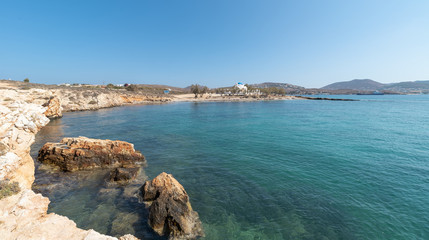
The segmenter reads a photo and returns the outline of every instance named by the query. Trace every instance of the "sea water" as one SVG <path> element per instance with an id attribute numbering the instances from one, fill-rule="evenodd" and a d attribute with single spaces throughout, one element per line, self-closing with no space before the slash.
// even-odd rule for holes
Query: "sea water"
<path id="1" fill-rule="evenodd" d="M 66 113 L 62 119 L 54 120 L 37 135 L 32 154 L 37 157 L 37 150 L 47 141 L 58 141 L 63 137 L 85 137 L 129 141 L 146 156 L 148 165 L 143 172 L 151 179 L 164 171 L 172 174 L 188 191 L 193 209 L 199 213 L 208 239 L 429 239 L 429 95 L 379 96 L 339 96 L 339 98 L 355 98 L 361 100 L 351 102 L 298 100 L 250 102 L 202 103 L 178 103 L 121 107 L 90 112 Z M 49 211 L 67 216 L 76 222 L 79 227 L 117 236 L 128 233 L 147 239 L 157 238 L 147 225 L 147 211 L 134 195 L 138 187 L 128 189 L 124 187 L 106 188 L 103 180 L 109 170 L 68 174 L 57 172 L 37 163 L 35 189 L 51 199 Z"/>

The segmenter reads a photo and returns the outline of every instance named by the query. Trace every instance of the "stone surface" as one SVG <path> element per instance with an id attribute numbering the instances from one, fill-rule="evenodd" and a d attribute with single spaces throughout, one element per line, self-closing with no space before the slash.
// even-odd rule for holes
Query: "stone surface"
<path id="1" fill-rule="evenodd" d="M 60 143 L 47 143 L 39 150 L 38 160 L 44 163 L 53 164 L 59 167 L 64 171 L 73 171 L 86 169 L 114 167 L 132 167 L 138 164 L 145 164 L 145 159 L 143 155 L 135 150 L 133 144 L 122 141 L 118 141 L 94 139 L 83 137 L 79 137 L 77 138 L 63 138 Z"/>
<path id="2" fill-rule="evenodd" d="M 144 185 L 141 188 L 141 198 L 149 207 L 149 223 L 153 230 L 160 235 L 165 235 L 169 237 L 169 239 L 195 239 L 204 236 L 202 225 L 197 212 L 193 211 L 189 199 L 188 195 L 182 185 L 170 174 L 163 172 L 151 181 L 146 181 Z"/>
<path id="3" fill-rule="evenodd" d="M 29 90 L 23 91 L 15 89 L 0 89 L 0 141 L 1 145 L 0 164 L 0 181 L 4 180 L 8 180 L 19 183 L 21 191 L 16 194 L 0 199 L 0 239 L 9 240 L 26 240 L 31 239 L 38 240 L 42 239 L 47 240 L 67 239 L 76 240 L 90 239 L 99 240 L 117 240 L 117 238 L 100 234 L 92 230 L 85 230 L 77 228 L 75 223 L 67 218 L 53 213 L 47 214 L 49 199 L 33 192 L 31 188 L 34 178 L 34 162 L 29 153 L 31 144 L 33 143 L 35 134 L 50 121 L 43 113 L 47 110 L 42 105 L 52 93 L 44 90 Z M 126 235 L 124 239 L 137 239 Z"/>
<path id="4" fill-rule="evenodd" d="M 111 171 L 109 179 L 111 182 L 115 182 L 121 184 L 126 184 L 136 179 L 137 176 L 140 170 L 139 166 L 134 168 L 117 168 Z"/>
<path id="5" fill-rule="evenodd" d="M 45 112 L 44 113 L 46 117 L 51 118 L 58 118 L 62 117 L 62 112 L 63 108 L 62 108 L 60 99 L 59 98 L 55 96 L 56 97 L 51 97 L 49 101 L 45 104 L 43 106 L 47 108 Z"/>

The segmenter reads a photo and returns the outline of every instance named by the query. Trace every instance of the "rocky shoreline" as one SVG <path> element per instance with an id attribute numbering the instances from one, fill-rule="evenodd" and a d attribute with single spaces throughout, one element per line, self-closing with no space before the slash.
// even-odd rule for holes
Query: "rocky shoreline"
<path id="1" fill-rule="evenodd" d="M 112 91 L 78 90 L 68 89 L 19 89 L 15 87 L 0 84 L 0 141 L 0 182 L 18 183 L 20 192 L 11 196 L 0 199 L 0 233 L 4 239 L 115 239 L 118 238 L 100 234 L 93 230 L 84 230 L 77 228 L 75 223 L 67 218 L 53 213 L 47 214 L 49 199 L 32 191 L 31 187 L 34 181 L 35 162 L 30 155 L 30 148 L 35 139 L 36 133 L 49 122 L 49 118 L 61 117 L 63 112 L 93 110 L 130 104 L 150 103 L 181 102 L 185 101 L 192 102 L 220 102 L 305 99 L 301 97 L 284 96 L 260 98 L 237 96 L 217 96 L 209 95 L 203 98 L 197 98 L 187 95 L 166 96 L 146 95 L 135 93 Z M 120 169 L 112 174 L 112 179 L 123 179 L 124 170 Z M 156 219 L 151 222 L 160 231 L 164 233 Z M 118 239 L 136 239 L 131 234 Z M 196 218 L 190 207 L 190 214 L 188 218 Z M 188 199 L 178 205 L 182 206 L 188 205 Z M 69 169 L 64 170 L 79 170 L 72 167 Z M 179 183 L 178 189 L 184 188 Z M 170 201 L 167 196 L 165 201 Z M 169 214 L 168 219 L 173 218 Z M 200 227 L 194 227 L 199 231 Z M 169 179 L 169 176 L 162 176 Z M 184 212 L 189 211 L 184 208 Z"/>
<path id="2" fill-rule="evenodd" d="M 47 212 L 50 200 L 40 194 L 36 194 L 31 188 L 34 181 L 35 168 L 33 159 L 30 155 L 30 148 L 35 140 L 35 136 L 40 129 L 49 123 L 49 118 L 61 117 L 63 112 L 73 111 L 96 110 L 102 108 L 142 103 L 172 101 L 168 98 L 155 96 L 146 96 L 135 94 L 125 94 L 113 92 L 109 93 L 102 93 L 96 92 L 92 98 L 83 98 L 85 92 L 75 91 L 36 89 L 25 90 L 10 88 L 2 88 L 0 93 L 3 97 L 0 101 L 0 182 L 14 185 L 18 186 L 17 192 L 10 196 L 0 197 L 0 233 L 3 239 L 104 239 L 112 240 L 117 238 L 101 234 L 93 230 L 85 230 L 78 228 L 74 222 L 66 217 Z M 112 182 L 125 183 L 138 172 L 126 165 L 128 159 L 144 162 L 144 156 L 132 150 L 114 161 L 113 166 L 118 168 L 113 170 L 110 177 Z M 69 155 L 72 160 L 76 160 L 76 165 L 72 166 L 63 165 L 63 170 L 72 171 L 94 167 L 83 157 L 75 159 L 76 151 L 71 151 Z M 83 145 L 72 139 L 66 139 L 62 145 L 68 145 L 62 148 L 55 144 L 47 146 L 44 150 L 45 156 L 50 151 L 60 150 L 66 154 L 69 147 L 74 144 L 81 148 L 89 141 L 84 141 Z M 96 153 L 102 147 L 113 149 L 121 144 L 121 150 L 131 148 L 125 143 L 117 141 L 112 144 L 104 142 L 94 147 Z M 169 235 L 170 239 L 183 238 L 179 231 L 171 229 L 161 233 Z M 186 232 L 188 239 L 199 236 L 202 231 L 200 221 L 197 234 Z M 172 226 L 186 223 L 180 222 L 184 217 L 175 214 L 177 218 Z M 179 211 L 183 213 L 190 211 L 189 216 L 199 216 L 190 209 L 185 208 Z M 128 234 L 118 238 L 122 240 L 138 239 Z M 174 204 L 168 197 L 165 204 Z M 79 101 L 75 101 L 74 96 L 82 96 Z M 184 199 L 189 199 L 185 191 Z M 93 98 L 97 99 L 96 103 L 91 102 Z M 189 200 L 185 205 L 190 207 Z M 180 184 L 175 188 L 183 188 Z M 106 156 L 104 163 L 108 164 Z M 171 184 L 166 190 L 170 191 Z M 0 191 L 5 190 L 0 187 Z"/>
<path id="3" fill-rule="evenodd" d="M 0 233 L 3 239 L 94 239 L 113 240 L 117 238 L 100 234 L 93 230 L 85 230 L 77 228 L 76 224 L 66 217 L 58 215 L 54 213 L 47 214 L 49 199 L 39 194 L 34 193 L 31 187 L 34 180 L 34 161 L 30 155 L 30 148 L 35 138 L 35 134 L 50 121 L 43 113 L 48 109 L 40 104 L 29 103 L 22 101 L 9 101 L 3 102 L 0 106 L 0 144 L 4 150 L 0 157 L 0 181 L 14 182 L 18 183 L 20 190 L 17 194 L 0 199 Z M 136 239 L 131 236 L 124 236 L 119 239 Z"/>

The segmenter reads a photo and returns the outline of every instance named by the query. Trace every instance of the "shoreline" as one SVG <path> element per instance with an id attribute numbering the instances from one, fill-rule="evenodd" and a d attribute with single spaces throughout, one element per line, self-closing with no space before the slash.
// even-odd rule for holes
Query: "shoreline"
<path id="1" fill-rule="evenodd" d="M 101 234 L 91 229 L 85 230 L 77 227 L 75 222 L 64 216 L 47 212 L 50 201 L 47 197 L 35 193 L 31 188 L 35 178 L 35 163 L 30 154 L 31 147 L 35 140 L 35 135 L 51 121 L 45 115 L 48 107 L 41 106 L 47 102 L 46 96 L 52 92 L 38 89 L 26 90 L 7 89 L 2 88 L 0 93 L 3 97 L 0 102 L 0 148 L 0 181 L 8 184 L 16 183 L 19 187 L 14 194 L 0 198 L 0 233 L 3 239 L 72 239 L 80 240 L 84 239 L 101 240 L 118 240 L 118 238 Z M 129 240 L 138 239 L 128 234 L 119 238 L 119 240 Z M 61 113 L 61 106 L 55 109 Z"/>
<path id="2" fill-rule="evenodd" d="M 181 102 L 249 102 L 295 100 L 308 100 L 313 98 L 294 96 L 271 96 L 263 97 L 207 95 L 196 99 L 193 94 L 170 95 L 166 96 L 152 95 L 144 95 L 140 93 L 95 91 L 91 90 L 59 89 L 18 89 L 6 84 L 0 87 L 0 93 L 3 97 L 0 101 L 0 143 L 6 150 L 1 153 L 0 160 L 0 181 L 17 182 L 21 188 L 17 194 L 0 199 L 0 233 L 7 239 L 27 238 L 60 239 L 93 239 L 114 240 L 118 238 L 101 234 L 93 230 L 84 230 L 77 227 L 75 222 L 63 216 L 47 212 L 50 200 L 40 194 L 36 194 L 31 188 L 34 181 L 35 167 L 34 159 L 30 155 L 31 147 L 35 140 L 35 135 L 51 121 L 46 116 L 49 109 L 52 118 L 61 117 L 63 112 L 72 112 L 91 111 L 122 106 L 130 106 L 150 104 L 163 104 Z M 118 239 L 135 239 L 135 237 L 126 235 Z M 332 99 L 313 99 L 317 100 L 334 100 Z M 56 101 L 51 101 L 56 97 Z"/>

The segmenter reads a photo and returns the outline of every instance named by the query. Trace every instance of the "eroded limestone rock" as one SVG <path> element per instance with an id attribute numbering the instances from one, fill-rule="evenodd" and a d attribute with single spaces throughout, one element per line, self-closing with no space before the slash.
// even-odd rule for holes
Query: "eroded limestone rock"
<path id="1" fill-rule="evenodd" d="M 43 113 L 47 110 L 41 105 L 53 94 L 49 91 L 43 90 L 29 90 L 5 89 L 0 89 L 0 124 L 0 141 L 2 145 L 0 157 L 0 180 L 10 179 L 10 181 L 19 183 L 21 192 L 0 199 L 0 239 L 5 240 L 13 239 L 17 240 L 24 239 L 36 239 L 55 240 L 59 239 L 82 240 L 117 240 L 118 238 L 104 235 L 91 230 L 85 230 L 77 228 L 75 223 L 66 217 L 52 213 L 48 214 L 47 211 L 49 203 L 49 199 L 33 192 L 31 188 L 34 178 L 34 162 L 29 153 L 31 144 L 34 142 L 34 135 L 44 126 L 50 121 Z M 128 240 L 135 240 L 136 238 L 130 235 L 125 235 L 119 239 Z"/>
<path id="2" fill-rule="evenodd" d="M 146 181 L 144 185 L 141 188 L 141 198 L 149 207 L 149 223 L 153 230 L 160 235 L 165 235 L 169 237 L 169 239 L 195 239 L 204 236 L 202 225 L 197 212 L 193 211 L 189 199 L 188 195 L 182 185 L 170 174 L 163 172 L 151 181 Z"/>
<path id="3" fill-rule="evenodd" d="M 57 166 L 64 171 L 72 171 L 97 168 L 120 167 L 134 167 L 138 164 L 145 164 L 145 157 L 134 149 L 134 145 L 123 141 L 118 141 L 94 139 L 83 137 L 79 137 L 77 138 L 63 138 L 60 143 L 47 143 L 39 150 L 38 160 L 44 163 L 52 164 Z"/>
<path id="4" fill-rule="evenodd" d="M 62 117 L 62 112 L 63 108 L 62 108 L 60 99 L 57 97 L 51 97 L 47 103 L 43 105 L 43 106 L 47 108 L 47 109 L 44 113 L 45 116 L 49 118 L 58 118 Z"/>

